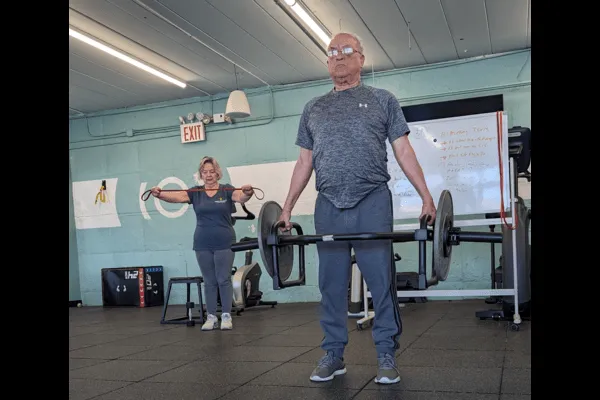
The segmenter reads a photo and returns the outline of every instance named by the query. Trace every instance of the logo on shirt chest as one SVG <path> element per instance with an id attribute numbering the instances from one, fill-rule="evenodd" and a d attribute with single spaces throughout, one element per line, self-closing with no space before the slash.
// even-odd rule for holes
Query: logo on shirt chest
<path id="1" fill-rule="evenodd" d="M 227 200 L 222 198 L 222 197 L 219 196 L 219 198 L 215 200 L 215 203 L 221 204 L 226 202 Z"/>
<path id="2" fill-rule="evenodd" d="M 362 107 L 367 108 L 368 106 L 368 104 L 366 103 L 359 103 L 359 108 L 364 108 Z"/>

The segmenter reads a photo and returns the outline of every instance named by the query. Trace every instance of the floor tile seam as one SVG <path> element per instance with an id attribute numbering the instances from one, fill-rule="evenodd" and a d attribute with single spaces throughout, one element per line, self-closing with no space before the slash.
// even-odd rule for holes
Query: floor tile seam
<path id="1" fill-rule="evenodd" d="M 375 392 L 394 392 L 398 391 L 416 393 L 431 393 L 454 394 L 475 394 L 496 395 L 496 393 L 494 392 L 464 391 L 446 390 L 424 390 L 404 389 L 406 388 L 400 389 L 396 389 L 397 385 L 396 386 L 392 385 L 386 385 L 389 387 L 384 387 L 380 386 L 374 389 L 368 388 L 363 389 L 360 391 Z"/>
<path id="2" fill-rule="evenodd" d="M 266 334 L 263 336 L 258 337 L 260 338 L 253 339 L 249 341 L 239 344 L 232 346 L 235 347 L 239 347 L 255 342 L 263 339 L 272 335 L 273 334 Z"/>
<path id="3" fill-rule="evenodd" d="M 197 338 L 189 337 L 173 342 L 170 342 L 164 345 L 159 346 L 161 347 L 170 345 L 183 346 L 189 346 L 187 345 L 182 345 L 179 343 L 186 341 L 190 339 L 195 339 Z M 237 347 L 251 342 L 244 342 L 244 343 L 236 345 L 231 346 L 233 347 Z M 205 346 L 207 347 L 217 347 L 217 345 L 211 344 L 210 343 Z M 263 338 L 261 337 L 257 339 L 252 339 L 254 340 L 258 340 Z M 203 346 L 199 347 L 202 348 L 202 347 Z M 218 347 L 223 347 L 221 346 L 220 346 Z"/>
<path id="4" fill-rule="evenodd" d="M 68 379 L 73 379 L 90 381 L 103 382 L 115 382 L 132 383 L 136 383 L 141 381 L 135 381 L 119 379 L 108 379 L 92 377 L 83 378 L 75 377 L 71 377 Z"/>
<path id="5" fill-rule="evenodd" d="M 128 382 L 128 384 L 124 386 L 111 390 L 107 392 L 101 393 L 88 398 L 85 400 L 92 400 L 101 396 L 103 396 L 109 394 L 118 390 L 123 389 L 132 385 L 136 383 L 137 382 L 129 381 L 117 381 L 120 382 Z"/>
<path id="6" fill-rule="evenodd" d="M 106 362 L 119 360 L 126 361 L 178 361 L 176 360 L 146 360 L 128 359 L 123 357 L 128 357 L 148 351 L 171 345 L 172 343 L 166 343 L 161 345 L 151 346 L 143 346 L 147 348 L 142 350 L 129 354 L 115 358 L 105 358 L 83 357 L 68 357 L 70 358 L 80 360 L 104 360 L 104 362 L 95 364 L 91 366 L 103 364 Z M 70 350 L 69 353 L 72 351 L 80 350 L 79 348 L 74 350 Z M 90 348 L 94 346 L 84 347 L 85 348 Z M 75 368 L 75 370 L 80 369 L 80 368 Z M 197 359 L 191 360 L 196 361 Z M 126 344 L 122 346 L 127 346 Z M 99 346 L 101 345 L 94 345 Z M 85 368 L 87 367 L 80 367 Z"/>
<path id="7" fill-rule="evenodd" d="M 80 359 L 98 360 L 102 360 L 102 361 L 92 365 L 93 366 L 100 365 L 113 360 L 108 359 L 104 359 L 88 358 L 77 358 Z M 84 368 L 91 367 L 89 366 L 80 366 L 80 367 L 69 369 L 69 372 L 78 370 Z M 75 379 L 79 379 L 81 378 L 77 378 Z"/>
<path id="8" fill-rule="evenodd" d="M 312 321 L 308 321 L 310 322 L 303 323 L 299 325 L 290 325 L 285 327 L 287 328 L 279 332 L 273 334 L 282 334 L 282 332 L 287 332 L 293 329 L 298 328 L 303 326 L 314 322 L 314 320 Z"/>
<path id="9" fill-rule="evenodd" d="M 503 358 L 499 384 L 498 391 L 498 400 L 502 399 L 501 398 L 502 392 L 502 385 L 503 379 L 507 353 L 506 352 L 508 341 L 508 324 L 505 336 L 504 345 Z"/>
<path id="10" fill-rule="evenodd" d="M 137 383 L 145 381 L 156 376 L 170 371 L 178 368 L 183 367 L 192 363 L 196 360 L 192 360 L 188 361 L 186 360 L 184 361 L 168 361 L 174 363 L 183 362 L 183 364 L 170 368 L 136 381 L 117 379 L 113 379 L 91 378 L 72 378 L 75 379 L 81 379 L 97 381 L 109 381 L 126 382 Z M 100 365 L 105 363 L 95 364 Z M 115 361 L 114 359 L 109 361 Z M 129 361 L 128 359 L 124 361 Z M 86 368 L 85 366 L 81 368 Z M 90 366 L 94 367 L 95 365 Z M 135 360 L 130 360 L 133 361 Z M 136 360 L 139 361 L 141 360 Z"/>
<path id="11" fill-rule="evenodd" d="M 403 350 L 402 351 L 399 355 L 401 354 L 409 348 L 411 348 L 413 345 L 415 343 L 427 332 L 441 320 L 443 319 L 446 314 L 444 314 L 435 321 L 419 335 Z M 401 335 L 400 338 L 402 337 Z"/>
<path id="12" fill-rule="evenodd" d="M 284 364 L 291 363 L 295 360 L 305 355 L 306 354 L 310 353 L 310 352 L 320 348 L 320 345 L 314 347 L 310 346 L 305 346 L 307 347 L 313 347 L 310 349 L 300 354 L 285 362 L 284 363 Z M 306 364 L 310 364 L 310 362 L 306 362 Z M 299 361 L 298 363 L 300 363 Z"/>
<path id="13" fill-rule="evenodd" d="M 115 360 L 120 359 L 123 357 L 127 357 L 131 355 L 139 354 L 139 353 L 151 350 L 155 348 L 159 348 L 170 345 L 170 343 L 165 344 L 157 345 L 149 345 L 151 346 L 146 345 L 142 346 L 143 345 L 117 345 L 117 346 L 140 347 L 145 347 L 144 349 L 136 352 L 119 357 L 106 359 L 102 358 L 88 357 L 68 357 L 74 359 L 92 359 Z M 72 350 L 69 351 L 69 353 L 83 349 L 87 349 L 98 346 L 102 346 L 102 345 L 111 343 L 113 342 L 108 342 L 99 344 Z"/>
<path id="14" fill-rule="evenodd" d="M 148 380 L 156 376 L 169 372 L 178 368 L 184 367 L 196 361 L 192 360 L 189 360 L 191 361 L 180 361 L 184 363 L 165 370 L 163 370 L 155 374 L 146 377 L 140 380 L 136 381 L 133 382 L 135 383 L 140 383 Z"/>
<path id="15" fill-rule="evenodd" d="M 445 348 L 429 348 L 431 350 L 441 350 L 453 352 L 466 352 L 464 351 L 472 352 L 470 351 L 477 352 L 490 352 L 499 353 L 507 351 L 505 350 L 500 349 L 498 350 L 492 350 L 472 349 L 465 349 Z M 427 348 L 416 348 L 414 349 L 424 350 L 429 349 Z M 405 348 L 404 351 L 406 350 Z"/>
<path id="16" fill-rule="evenodd" d="M 415 349 L 419 349 L 424 350 L 426 349 L 440 351 L 465 351 L 480 352 L 499 351 L 503 352 L 506 350 L 502 349 L 495 350 L 491 349 L 471 348 L 460 348 L 438 347 L 412 347 L 413 344 L 411 342 L 410 348 Z"/>
<path id="17" fill-rule="evenodd" d="M 286 364 L 290 362 L 292 360 L 287 360 L 289 361 L 283 362 L 273 368 L 270 369 L 242 384 L 228 392 L 224 394 L 216 399 L 214 400 L 217 400 L 223 397 L 234 390 L 236 390 L 242 387 L 247 385 L 254 380 L 258 379 L 259 378 L 269 372 Z M 312 351 L 320 346 L 316 346 L 316 347 L 306 351 L 294 358 L 294 359 L 302 356 Z"/>
<path id="18" fill-rule="evenodd" d="M 170 330 L 176 329 L 176 326 L 171 328 L 167 328 L 151 332 L 141 333 L 110 333 L 112 335 L 122 335 L 127 337 L 112 340 L 109 342 L 104 343 L 111 343 L 115 341 L 129 339 L 137 337 L 146 336 L 162 332 L 172 331 Z M 108 332 L 114 328 L 106 328 L 108 329 L 97 332 L 85 333 L 80 335 L 70 336 L 69 335 L 69 339 L 80 336 L 85 335 L 103 335 L 109 334 Z M 133 327 L 128 327 L 131 328 Z"/>
<path id="19" fill-rule="evenodd" d="M 269 384 L 249 384 L 251 381 L 235 388 L 221 396 L 218 398 L 221 398 L 229 393 L 242 387 L 241 386 L 263 388 L 263 387 L 282 388 L 301 388 L 330 391 L 345 390 L 354 391 L 358 392 L 350 399 L 354 398 L 364 391 L 371 392 L 396 392 L 425 393 L 461 394 L 478 394 L 495 395 L 495 392 L 468 391 L 444 390 L 418 390 L 401 388 L 403 389 L 397 389 L 398 385 L 379 385 L 374 388 L 366 388 L 374 379 L 376 375 L 373 375 L 362 388 L 340 387 L 327 387 L 311 386 L 292 384 L 281 385 Z"/>
<path id="20" fill-rule="evenodd" d="M 374 375 L 368 380 L 367 380 L 365 384 L 359 389 L 357 391 L 351 398 L 350 400 L 354 399 L 357 396 L 371 383 L 371 381 L 375 379 L 376 377 L 376 375 Z"/>
<path id="21" fill-rule="evenodd" d="M 209 364 L 220 363 L 275 363 L 279 363 L 281 367 L 281 365 L 285 364 L 290 362 L 290 360 L 286 361 L 269 361 L 251 360 L 253 361 L 245 360 L 217 360 L 213 359 L 209 360 L 195 359 L 197 360 L 192 360 L 192 362 L 205 363 Z M 171 360 L 174 361 L 178 361 L 176 360 Z"/>
<path id="22" fill-rule="evenodd" d="M 124 340 L 127 340 L 137 336 L 143 336 L 147 334 L 142 334 L 144 335 L 135 335 L 129 336 L 125 338 L 120 338 L 113 340 L 112 340 L 105 342 L 89 345 L 79 348 L 80 349 L 82 348 L 86 348 L 99 346 L 108 344 L 113 343 Z M 68 351 L 73 351 L 78 350 L 78 349 L 73 349 Z M 125 346 L 127 345 L 122 345 Z"/>
<path id="23" fill-rule="evenodd" d="M 426 366 L 420 365 L 422 366 L 412 365 L 402 365 L 401 368 L 427 369 L 436 368 L 456 370 L 491 370 L 500 369 L 501 367 L 502 366 L 490 367 L 463 367 L 449 366 L 445 367 L 433 366 Z M 359 365 L 364 366 L 364 364 L 346 364 L 349 365 Z M 514 369 L 518 369 L 516 368 L 511 368 Z M 526 368 L 522 368 L 520 369 L 524 369 Z"/>
<path id="24" fill-rule="evenodd" d="M 114 360 L 123 360 L 127 361 L 128 360 L 123 357 L 127 357 L 142 353 L 144 352 L 153 350 L 168 346 L 172 344 L 173 343 L 164 343 L 166 344 L 157 345 L 143 346 L 146 347 L 150 347 L 143 350 L 137 351 L 133 353 L 129 354 L 113 359 Z M 165 360 L 157 360 L 160 361 L 167 361 Z M 142 360 L 135 360 L 138 361 L 144 361 Z"/>
<path id="25" fill-rule="evenodd" d="M 104 331 L 107 331 L 111 329 L 109 328 L 105 328 L 107 329 L 103 329 L 96 332 L 81 333 L 72 335 L 69 336 L 69 339 L 77 337 L 84 335 L 94 334 L 107 333 Z"/>

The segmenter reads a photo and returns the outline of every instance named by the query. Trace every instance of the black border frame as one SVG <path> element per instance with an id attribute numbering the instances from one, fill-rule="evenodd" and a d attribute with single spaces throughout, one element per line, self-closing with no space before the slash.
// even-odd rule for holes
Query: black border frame
<path id="1" fill-rule="evenodd" d="M 579 379 L 583 365 L 574 358 L 591 354 L 595 348 L 593 321 L 595 314 L 579 316 L 595 306 L 593 294 L 597 280 L 594 271 L 596 257 L 586 257 L 583 263 L 573 260 L 575 250 L 599 247 L 593 243 L 596 211 L 595 200 L 586 193 L 596 185 L 594 170 L 586 171 L 581 161 L 598 159 L 592 152 L 597 135 L 594 121 L 585 121 L 597 113 L 578 91 L 583 88 L 591 97 L 596 74 L 588 60 L 593 56 L 595 14 L 582 4 L 537 4 L 532 21 L 532 77 L 532 129 L 536 152 L 536 175 L 532 184 L 532 206 L 536 205 L 536 218 L 532 227 L 532 307 L 535 311 L 535 327 L 531 328 L 532 346 L 532 391 L 537 399 L 547 391 L 566 399 L 591 387 L 595 380 Z M 5 54 L 10 55 L 13 68 L 6 81 L 9 106 L 4 115 L 6 127 L 4 138 L 6 153 L 20 152 L 18 164 L 5 160 L 4 173 L 12 178 L 15 173 L 26 186 L 25 199 L 37 201 L 11 205 L 27 207 L 12 224 L 4 226 L 13 238 L 7 249 L 23 256 L 15 269 L 43 279 L 6 283 L 5 302 L 22 308 L 22 297 L 33 298 L 33 324 L 24 324 L 19 319 L 13 322 L 11 347 L 20 348 L 18 357 L 12 361 L 25 373 L 13 374 L 15 365 L 11 366 L 11 385 L 24 384 L 29 394 L 68 391 L 68 354 L 58 343 L 68 346 L 68 326 L 60 322 L 61 299 L 68 291 L 68 247 L 64 253 L 57 249 L 68 240 L 59 241 L 60 232 L 66 232 L 67 202 L 60 182 L 67 179 L 68 119 L 60 98 L 68 105 L 68 73 L 67 10 L 52 2 L 38 2 L 34 10 L 25 2 L 21 10 L 9 3 L 6 15 L 25 16 L 23 36 L 16 36 L 13 29 L 5 42 Z M 581 234 L 551 235 L 559 230 L 582 226 Z M 19 200 L 19 191 L 5 191 L 5 198 Z M 32 376 L 38 384 L 31 384 L 31 364 L 43 373 Z M 582 52 L 577 48 L 582 42 L 593 47 Z M 65 361 L 63 377 L 59 360 Z M 37 130 L 32 127 L 36 121 L 42 125 Z M 583 175 L 587 182 L 576 182 Z M 569 179 L 558 179 L 559 175 L 567 175 Z M 40 192 L 31 196 L 37 186 Z"/>

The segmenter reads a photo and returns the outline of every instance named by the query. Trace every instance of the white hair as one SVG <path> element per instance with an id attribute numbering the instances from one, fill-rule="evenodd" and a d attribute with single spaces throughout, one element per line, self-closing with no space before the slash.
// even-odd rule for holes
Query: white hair
<path id="1" fill-rule="evenodd" d="M 358 45 L 358 49 L 361 54 L 364 54 L 364 49 L 362 43 L 362 39 L 356 34 L 350 32 L 346 32 L 342 31 L 335 34 L 332 38 L 332 39 L 339 35 L 343 35 L 342 34 L 351 36 L 353 38 L 357 41 Z"/>

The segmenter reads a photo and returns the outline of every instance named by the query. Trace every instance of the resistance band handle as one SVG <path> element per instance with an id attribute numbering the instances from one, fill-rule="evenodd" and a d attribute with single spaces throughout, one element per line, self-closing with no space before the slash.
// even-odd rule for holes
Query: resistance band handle
<path id="1" fill-rule="evenodd" d="M 245 204 L 242 203 L 241 205 L 243 210 L 246 212 L 246 216 L 234 216 L 233 219 L 236 220 L 253 220 L 257 217 L 255 215 L 246 208 Z"/>
<path id="2" fill-rule="evenodd" d="M 144 201 L 147 201 L 151 194 L 151 190 L 148 190 L 141 195 L 141 199 Z"/>

